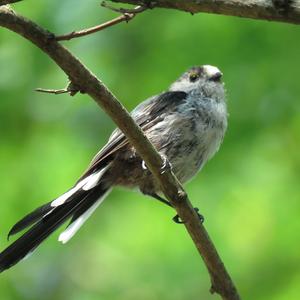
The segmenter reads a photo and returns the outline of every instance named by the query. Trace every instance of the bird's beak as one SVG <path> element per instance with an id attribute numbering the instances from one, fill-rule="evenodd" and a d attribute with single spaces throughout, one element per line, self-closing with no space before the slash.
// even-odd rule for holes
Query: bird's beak
<path id="1" fill-rule="evenodd" d="M 222 72 L 219 71 L 215 73 L 209 78 L 210 81 L 219 82 L 220 82 L 223 75 Z"/>

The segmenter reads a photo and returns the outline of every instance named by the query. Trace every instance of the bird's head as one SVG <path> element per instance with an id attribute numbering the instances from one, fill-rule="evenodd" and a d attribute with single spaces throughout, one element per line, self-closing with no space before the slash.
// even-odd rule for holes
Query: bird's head
<path id="1" fill-rule="evenodd" d="M 225 99 L 225 94 L 224 85 L 222 81 L 222 72 L 216 67 L 209 65 L 203 65 L 201 66 L 193 67 L 181 75 L 170 87 L 169 91 L 182 91 L 188 93 L 200 94 L 206 97 L 213 98 L 217 100 Z"/>

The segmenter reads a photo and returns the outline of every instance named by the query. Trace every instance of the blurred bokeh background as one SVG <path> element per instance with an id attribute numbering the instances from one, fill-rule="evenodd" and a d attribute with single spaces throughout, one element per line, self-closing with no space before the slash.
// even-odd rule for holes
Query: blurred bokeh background
<path id="1" fill-rule="evenodd" d="M 217 65 L 224 73 L 230 114 L 229 129 L 220 152 L 186 188 L 195 206 L 199 207 L 206 219 L 205 224 L 244 299 L 267 300 L 300 299 L 300 191 L 299 182 L 300 160 L 300 75 L 300 26 L 204 14 L 192 15 L 177 11 L 156 9 L 137 16 L 131 23 L 122 24 L 93 35 L 65 43 L 92 71 L 102 79 L 129 110 L 136 106 L 140 101 L 163 90 L 184 71 L 192 65 L 205 64 Z M 201 260 L 183 226 L 171 222 L 174 212 L 160 204 L 135 192 L 115 189 L 105 202 L 72 240 L 64 246 L 56 241 L 58 233 L 54 234 L 30 258 L 0 276 L 1 299 L 11 300 L 66 299 L 83 300 L 106 299 L 139 300 L 219 299 L 209 294 L 209 277 Z M 66 95 L 57 96 L 35 93 L 34 87 L 61 88 L 67 84 L 67 78 L 49 58 L 27 41 L 11 32 L 0 28 L 0 243 L 1 249 L 7 246 L 6 234 L 15 221 L 39 205 L 54 198 L 71 186 L 96 152 L 106 141 L 114 125 L 89 97 L 80 94 L 73 98 Z M 39 1 L 27 0 L 13 6 L 21 13 L 57 34 L 96 25 L 118 15 L 100 7 L 98 0 L 81 1 L 63 0 Z"/>

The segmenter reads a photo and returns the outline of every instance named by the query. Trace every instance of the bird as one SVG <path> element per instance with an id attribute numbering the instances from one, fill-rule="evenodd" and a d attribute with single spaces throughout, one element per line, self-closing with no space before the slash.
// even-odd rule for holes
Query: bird
<path id="1" fill-rule="evenodd" d="M 223 74 L 217 67 L 209 65 L 193 66 L 185 72 L 165 91 L 149 98 L 138 105 L 131 113 L 132 118 L 141 128 L 163 158 L 168 161 L 174 173 L 182 184 L 192 179 L 202 168 L 205 164 L 218 150 L 223 140 L 227 127 L 228 114 L 225 88 L 222 79 Z M 173 205 L 160 195 L 160 187 L 143 160 L 118 127 L 113 132 L 105 145 L 95 156 L 86 170 L 72 187 L 66 192 L 57 198 L 39 207 L 24 217 L 13 226 L 8 234 L 8 238 L 20 232 L 25 231 L 21 236 L 0 253 L 0 272 L 10 268 L 33 252 L 44 240 L 63 224 L 69 221 L 69 223 L 58 239 L 61 243 L 67 243 L 103 201 L 115 185 L 132 189 L 136 188 L 142 193 L 171 206 Z"/>

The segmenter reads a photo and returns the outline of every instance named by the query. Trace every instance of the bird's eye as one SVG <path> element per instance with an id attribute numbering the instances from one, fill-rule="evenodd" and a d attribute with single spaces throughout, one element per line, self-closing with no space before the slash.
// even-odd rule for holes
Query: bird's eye
<path id="1" fill-rule="evenodd" d="M 191 73 L 193 74 L 190 74 L 189 78 L 191 82 L 195 82 L 199 77 L 199 74 L 195 73 Z"/>

